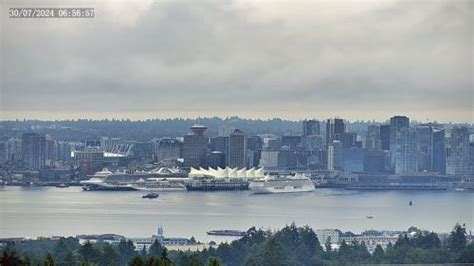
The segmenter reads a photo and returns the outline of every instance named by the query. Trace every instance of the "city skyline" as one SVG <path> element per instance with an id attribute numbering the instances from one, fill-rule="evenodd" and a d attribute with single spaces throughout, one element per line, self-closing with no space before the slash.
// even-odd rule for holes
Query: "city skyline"
<path id="1" fill-rule="evenodd" d="M 1 120 L 29 118 L 49 119 L 86 118 L 119 118 L 144 119 L 152 117 L 192 117 L 213 115 L 270 118 L 302 119 L 314 116 L 384 120 L 394 114 L 401 113 L 419 121 L 427 120 L 473 122 L 472 37 L 473 4 L 469 1 L 412 1 L 354 2 L 323 2 L 301 1 L 292 4 L 276 2 L 262 4 L 243 1 L 218 2 L 202 1 L 193 5 L 183 2 L 142 2 L 114 1 L 88 4 L 97 11 L 95 18 L 80 20 L 18 19 L 2 17 L 2 60 L 5 64 L 2 80 L 1 101 Z M 3 11 L 14 5 L 28 5 L 7 1 L 2 4 Z"/>

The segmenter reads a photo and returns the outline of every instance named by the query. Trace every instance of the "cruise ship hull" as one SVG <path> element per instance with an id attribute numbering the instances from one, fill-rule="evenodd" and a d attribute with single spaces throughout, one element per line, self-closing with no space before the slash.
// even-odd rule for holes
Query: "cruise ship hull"
<path id="1" fill-rule="evenodd" d="M 315 190 L 315 189 L 314 185 L 305 185 L 300 187 L 288 186 L 277 187 L 275 186 L 250 186 L 250 190 L 255 194 L 267 194 L 282 193 L 286 193 L 307 192 L 311 192 Z"/>

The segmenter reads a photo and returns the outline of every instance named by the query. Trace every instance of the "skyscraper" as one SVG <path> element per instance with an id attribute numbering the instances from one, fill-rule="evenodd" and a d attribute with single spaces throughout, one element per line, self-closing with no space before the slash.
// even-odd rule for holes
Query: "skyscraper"
<path id="1" fill-rule="evenodd" d="M 380 127 L 376 125 L 369 125 L 367 130 L 367 134 L 365 144 L 366 149 L 372 151 L 376 151 L 381 150 L 380 131 Z"/>
<path id="2" fill-rule="evenodd" d="M 46 144 L 45 135 L 34 133 L 24 133 L 22 136 L 22 158 L 24 162 L 29 169 L 40 169 L 44 167 L 46 163 Z"/>
<path id="3" fill-rule="evenodd" d="M 191 127 L 192 134 L 187 134 L 189 135 L 184 136 L 183 151 L 184 167 L 206 167 L 206 163 L 207 149 L 208 138 L 204 135 L 204 131 L 208 128 L 205 126 L 200 124 L 196 124 Z"/>
<path id="4" fill-rule="evenodd" d="M 462 176 L 467 174 L 469 165 L 469 143 L 470 145 L 469 136 L 469 132 L 467 127 L 456 127 L 451 130 L 450 137 L 448 141 L 447 153 L 446 162 L 446 173 L 452 175 Z"/>
<path id="5" fill-rule="evenodd" d="M 409 118 L 405 116 L 395 116 L 390 119 L 390 149 L 391 163 L 393 171 L 397 174 L 414 171 L 416 171 L 416 162 L 413 163 L 413 160 L 416 160 L 416 142 L 413 143 L 417 133 L 409 128 Z M 412 167 L 414 163 L 414 167 Z"/>
<path id="6" fill-rule="evenodd" d="M 390 125 L 381 125 L 380 128 L 380 134 L 381 148 L 386 151 L 389 151 L 390 149 Z"/>
<path id="7" fill-rule="evenodd" d="M 433 147 L 433 131 L 431 126 L 427 125 L 421 125 L 416 127 L 416 135 L 417 153 L 416 157 L 417 163 L 417 171 L 432 171 Z"/>
<path id="8" fill-rule="evenodd" d="M 316 120 L 304 120 L 303 123 L 303 136 L 318 135 L 320 134 L 320 122 Z"/>
<path id="9" fill-rule="evenodd" d="M 345 132 L 345 125 L 343 119 L 340 119 L 337 118 L 333 119 L 327 119 L 326 126 L 326 142 L 328 147 L 334 140 L 338 140 L 342 141 L 342 136 Z"/>
<path id="10" fill-rule="evenodd" d="M 247 145 L 246 134 L 237 129 L 229 135 L 229 140 L 228 163 L 229 167 L 233 168 L 236 167 L 241 168 L 246 167 L 246 163 L 247 155 L 246 153 L 247 149 Z"/>
<path id="11" fill-rule="evenodd" d="M 343 145 L 341 141 L 339 140 L 334 140 L 328 147 L 328 161 L 327 170 L 331 171 L 338 170 L 343 170 Z"/>
<path id="12" fill-rule="evenodd" d="M 432 167 L 432 171 L 442 173 L 440 174 L 445 174 L 446 172 L 446 161 L 445 138 L 445 131 L 443 128 L 439 127 L 433 127 L 433 152 Z"/>

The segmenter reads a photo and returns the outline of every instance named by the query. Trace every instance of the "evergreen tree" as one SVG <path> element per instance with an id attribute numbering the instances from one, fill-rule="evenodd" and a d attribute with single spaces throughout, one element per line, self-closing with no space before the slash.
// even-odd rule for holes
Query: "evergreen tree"
<path id="1" fill-rule="evenodd" d="M 15 251 L 13 250 L 8 246 L 4 249 L 2 256 L 0 258 L 0 265 L 3 266 L 11 266 L 22 265 L 23 261 L 17 256 Z"/>
<path id="2" fill-rule="evenodd" d="M 103 254 L 102 252 L 101 260 L 103 265 L 117 265 L 120 263 L 120 259 L 119 255 L 112 245 L 108 244 L 106 244 L 103 249 Z"/>
<path id="3" fill-rule="evenodd" d="M 332 251 L 331 242 L 331 237 L 329 237 L 326 239 L 325 246 L 325 251 L 329 253 Z"/>
<path id="4" fill-rule="evenodd" d="M 52 256 L 50 253 L 48 253 L 44 262 L 44 266 L 54 266 L 56 265 Z"/>
<path id="5" fill-rule="evenodd" d="M 133 258 L 132 261 L 128 264 L 131 266 L 145 266 L 144 262 L 142 258 L 138 256 L 137 256 Z"/>
<path id="6" fill-rule="evenodd" d="M 100 261 L 101 255 L 100 250 L 99 250 L 92 245 L 88 240 L 85 244 L 80 247 L 79 252 L 83 261 L 88 264 L 93 263 L 99 263 Z"/>
<path id="7" fill-rule="evenodd" d="M 162 252 L 160 259 L 160 266 L 169 266 L 173 265 L 173 263 L 168 256 L 168 253 L 166 248 L 164 246 Z"/>
<path id="8" fill-rule="evenodd" d="M 448 246 L 451 251 L 456 252 L 461 252 L 466 246 L 466 229 L 460 225 L 456 224 L 448 239 Z"/>
<path id="9" fill-rule="evenodd" d="M 462 263 L 474 263 L 474 243 L 470 243 L 472 244 L 467 245 L 465 249 L 462 251 L 457 260 L 457 262 Z"/>
<path id="10" fill-rule="evenodd" d="M 210 257 L 208 261 L 208 264 L 206 265 L 211 266 L 220 266 L 221 264 L 218 259 L 219 258 L 214 257 Z"/>
<path id="11" fill-rule="evenodd" d="M 283 249 L 276 239 L 273 237 L 271 237 L 264 246 L 262 251 L 259 257 L 260 260 L 259 265 L 266 265 L 270 266 L 287 265 L 287 259 Z"/>
<path id="12" fill-rule="evenodd" d="M 124 265 L 128 263 L 131 259 L 138 255 L 136 251 L 135 250 L 135 246 L 134 246 L 132 241 L 131 240 L 125 241 L 126 240 L 121 240 L 117 247 L 120 258 L 120 265 Z"/>
<path id="13" fill-rule="evenodd" d="M 155 240 L 151 246 L 150 247 L 148 251 L 148 255 L 150 256 L 159 257 L 162 255 L 164 247 L 161 244 L 156 238 Z"/>
<path id="14" fill-rule="evenodd" d="M 381 245 L 377 244 L 375 249 L 372 255 L 372 259 L 374 263 L 381 263 L 383 261 L 384 257 L 384 251 Z"/>
<path id="15" fill-rule="evenodd" d="M 62 261 L 61 265 L 68 266 L 72 266 L 77 265 L 77 259 L 73 252 L 72 251 L 68 251 L 65 255 L 63 262 Z"/>

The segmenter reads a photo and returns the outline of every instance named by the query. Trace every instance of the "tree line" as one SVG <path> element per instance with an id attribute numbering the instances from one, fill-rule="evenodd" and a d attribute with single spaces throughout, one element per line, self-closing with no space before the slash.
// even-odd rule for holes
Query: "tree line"
<path id="1" fill-rule="evenodd" d="M 169 251 L 156 240 L 148 250 L 144 249 L 137 251 L 132 241 L 121 240 L 119 244 L 95 243 L 87 242 L 81 245 L 76 238 L 62 238 L 58 240 L 32 240 L 6 246 L 3 250 L 0 259 L 0 266 L 21 265 L 45 265 L 49 266 L 58 265 L 105 265 L 156 266 L 185 265 L 199 266 L 238 265 L 254 266 L 303 265 L 342 265 L 365 264 L 395 264 L 474 263 L 474 243 L 467 243 L 466 228 L 457 224 L 446 239 L 441 240 L 436 233 L 416 229 L 413 235 L 402 234 L 394 244 L 389 244 L 385 250 L 378 244 L 373 253 L 369 253 L 365 243 L 347 243 L 343 241 L 337 250 L 333 250 L 329 242 L 324 243 L 324 249 L 313 230 L 309 226 L 297 227 L 293 224 L 275 232 L 251 227 L 243 237 L 230 243 L 222 243 L 217 246 L 195 252 Z"/>

